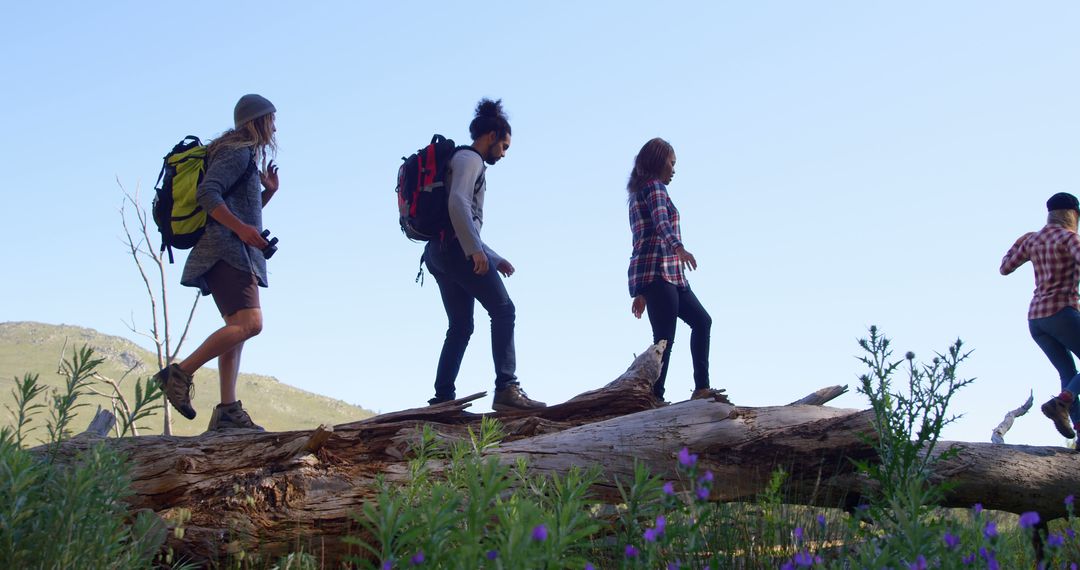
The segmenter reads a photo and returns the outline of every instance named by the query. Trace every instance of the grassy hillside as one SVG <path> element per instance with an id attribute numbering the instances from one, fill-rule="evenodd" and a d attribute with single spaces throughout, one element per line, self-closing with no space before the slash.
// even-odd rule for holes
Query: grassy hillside
<path id="1" fill-rule="evenodd" d="M 95 356 L 106 360 L 97 370 L 109 378 L 118 379 L 133 365 L 139 365 L 122 383 L 128 402 L 133 401 L 134 379 L 149 377 L 157 371 L 156 355 L 123 338 L 104 335 L 91 329 L 65 325 L 53 325 L 29 322 L 0 322 L 0 425 L 12 425 L 14 420 L 5 406 L 14 407 L 14 381 L 28 372 L 40 374 L 40 381 L 51 387 L 63 386 L 63 378 L 57 373 L 59 360 L 66 342 L 66 359 L 70 359 L 73 349 L 86 345 L 94 349 Z M 373 416 L 371 411 L 284 384 L 272 377 L 241 373 L 238 387 L 239 396 L 255 421 L 270 431 L 280 431 L 315 428 L 319 423 L 337 424 Z M 190 421 L 173 412 L 173 433 L 177 435 L 194 435 L 204 432 L 214 407 L 219 400 L 217 370 L 203 367 L 196 375 L 193 404 L 198 412 L 197 419 Z M 91 405 L 80 409 L 74 428 L 82 432 L 98 406 L 110 407 L 109 399 L 92 395 L 83 400 Z M 162 413 L 159 409 L 154 416 L 140 422 L 140 434 L 162 433 Z M 32 440 L 43 437 L 48 411 L 42 409 L 32 425 L 41 426 L 32 433 Z M 111 388 L 102 384 L 99 391 L 110 392 Z"/>

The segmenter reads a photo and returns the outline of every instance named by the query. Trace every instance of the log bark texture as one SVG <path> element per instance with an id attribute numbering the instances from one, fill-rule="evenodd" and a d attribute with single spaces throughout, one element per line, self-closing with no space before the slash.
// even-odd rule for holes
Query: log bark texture
<path id="1" fill-rule="evenodd" d="M 235 431 L 192 437 L 150 436 L 102 440 L 132 456 L 133 507 L 152 509 L 168 521 L 186 519 L 183 539 L 170 538 L 174 550 L 195 560 L 221 560 L 227 553 L 243 550 L 276 556 L 302 547 L 330 564 L 356 551 L 341 539 L 359 531 L 349 516 L 375 497 L 377 476 L 398 484 L 407 483 L 409 447 L 426 423 L 446 438 L 461 437 L 484 416 L 466 411 L 484 393 L 462 399 L 310 431 L 275 433 Z M 502 444 L 486 452 L 507 464 L 524 458 L 535 473 L 564 473 L 572 467 L 602 465 L 602 477 L 593 490 L 601 500 L 618 501 L 615 480 L 631 481 L 636 460 L 656 475 L 680 483 L 676 456 L 685 446 L 698 455 L 699 469 L 714 472 L 713 501 L 735 501 L 749 498 L 763 491 L 776 468 L 790 473 L 784 495 L 788 502 L 827 507 L 854 506 L 870 488 L 868 480 L 856 473 L 851 460 L 872 459 L 872 412 L 802 404 L 770 407 L 741 407 L 714 400 L 694 400 L 665 405 L 652 396 L 651 384 L 659 374 L 661 343 L 638 356 L 627 372 L 604 387 L 539 411 L 495 414 L 509 434 Z M 968 507 L 978 501 L 987 508 L 1017 512 L 1036 510 L 1046 518 L 1063 515 L 1063 498 L 1080 487 L 1080 456 L 1064 448 L 946 442 L 939 451 L 956 448 L 959 454 L 942 462 L 934 476 L 954 484 L 944 506 Z M 77 438 L 62 446 L 62 457 L 71 457 L 95 441 Z M 844 387 L 832 387 L 807 396 L 815 403 L 843 391 Z M 430 466 L 437 472 L 444 467 L 436 462 Z"/>

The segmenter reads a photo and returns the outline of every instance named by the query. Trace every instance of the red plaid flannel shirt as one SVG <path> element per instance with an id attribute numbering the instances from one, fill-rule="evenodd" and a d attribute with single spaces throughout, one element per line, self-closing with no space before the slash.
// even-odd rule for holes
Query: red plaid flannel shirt
<path id="1" fill-rule="evenodd" d="M 1000 269 L 1001 275 L 1008 275 L 1030 259 L 1034 267 L 1036 286 L 1028 315 L 1028 320 L 1049 317 L 1067 306 L 1080 310 L 1080 294 L 1077 289 L 1080 284 L 1080 235 L 1061 226 L 1048 225 L 1037 232 L 1033 232 L 1021 237 L 1004 256 Z"/>
<path id="2" fill-rule="evenodd" d="M 654 178 L 632 195 L 629 206 L 629 216 L 632 233 L 633 249 L 628 272 L 630 296 L 634 297 L 643 293 L 645 286 L 659 278 L 679 287 L 688 286 L 675 250 L 682 245 L 678 211 L 671 200 L 664 184 Z"/>

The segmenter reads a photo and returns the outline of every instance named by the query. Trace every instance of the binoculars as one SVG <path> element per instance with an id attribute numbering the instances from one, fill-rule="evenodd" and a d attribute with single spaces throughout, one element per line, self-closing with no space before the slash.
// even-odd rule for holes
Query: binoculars
<path id="1" fill-rule="evenodd" d="M 277 237 L 270 238 L 270 232 L 267 228 L 261 234 L 261 236 L 268 241 L 268 245 L 261 250 L 265 259 L 270 259 L 277 250 L 278 249 L 276 245 L 279 241 Z"/>

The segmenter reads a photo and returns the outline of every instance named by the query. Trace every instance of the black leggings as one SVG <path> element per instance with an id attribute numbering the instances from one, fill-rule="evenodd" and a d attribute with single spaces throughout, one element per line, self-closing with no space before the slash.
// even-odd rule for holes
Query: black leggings
<path id="1" fill-rule="evenodd" d="M 654 343 L 665 338 L 668 342 L 663 357 L 661 373 L 654 386 L 654 394 L 658 397 L 663 398 L 670 356 L 674 339 L 677 319 L 681 319 L 691 327 L 690 347 L 694 373 L 695 389 L 709 388 L 709 356 L 712 319 L 689 287 L 679 288 L 659 278 L 644 289 L 648 316 L 653 332 Z"/>

